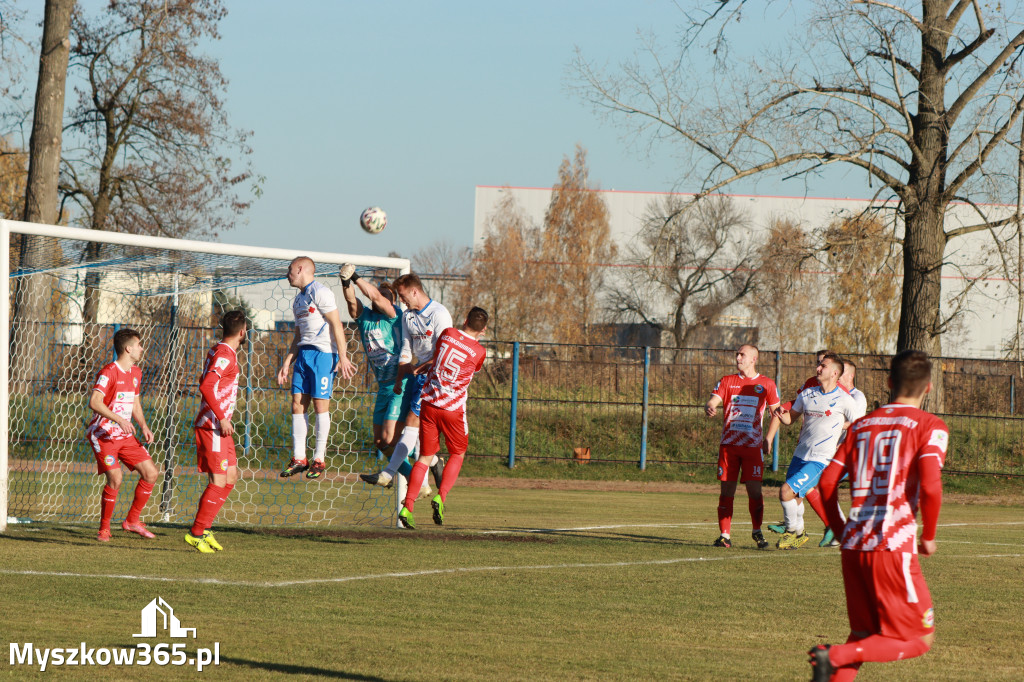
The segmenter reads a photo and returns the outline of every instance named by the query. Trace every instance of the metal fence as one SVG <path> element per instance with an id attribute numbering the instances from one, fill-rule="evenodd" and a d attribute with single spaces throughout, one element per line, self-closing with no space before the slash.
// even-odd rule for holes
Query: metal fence
<path id="1" fill-rule="evenodd" d="M 519 460 L 566 460 L 633 463 L 642 469 L 654 464 L 715 464 L 722 418 L 708 419 L 702 408 L 720 377 L 735 372 L 734 351 L 610 346 L 574 346 L 494 341 L 487 343 L 490 360 L 474 383 L 469 403 L 470 455 L 500 458 L 512 466 Z M 1016 362 L 941 358 L 945 389 L 945 410 L 939 413 L 951 429 L 951 440 L 946 472 L 1024 476 L 1024 419 L 1016 394 L 1024 366 Z M 793 398 L 797 389 L 814 373 L 815 354 L 761 351 L 757 369 L 777 382 L 784 400 Z M 889 356 L 849 355 L 858 365 L 856 385 L 867 395 L 869 410 L 886 401 Z M 787 464 L 799 429 L 787 426 L 774 453 L 778 463 Z"/>

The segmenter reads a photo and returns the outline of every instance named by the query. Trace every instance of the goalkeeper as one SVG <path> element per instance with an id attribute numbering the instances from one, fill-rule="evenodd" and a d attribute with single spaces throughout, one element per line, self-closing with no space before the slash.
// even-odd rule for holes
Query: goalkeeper
<path id="1" fill-rule="evenodd" d="M 379 457 L 390 456 L 395 446 L 409 410 L 409 391 L 402 390 L 400 395 L 393 390 L 398 368 L 401 343 L 401 318 L 395 304 L 396 296 L 393 287 L 385 281 L 376 287 L 355 273 L 355 265 L 345 264 L 339 274 L 348 311 L 357 326 L 367 360 L 379 385 L 373 415 L 373 430 L 374 442 Z M 399 467 L 399 473 L 408 478 L 412 466 L 405 460 Z M 371 303 L 368 309 L 355 295 L 356 287 Z M 424 480 L 421 496 L 430 494 L 429 484 Z M 402 380 L 404 389 L 412 375 L 405 375 Z"/>

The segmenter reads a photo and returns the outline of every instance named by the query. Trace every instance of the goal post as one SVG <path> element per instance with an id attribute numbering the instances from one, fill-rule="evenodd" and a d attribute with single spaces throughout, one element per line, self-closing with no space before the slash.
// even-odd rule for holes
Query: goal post
<path id="1" fill-rule="evenodd" d="M 5 531 L 9 518 L 89 522 L 98 518 L 102 482 L 83 431 L 91 415 L 86 402 L 97 372 L 113 359 L 112 335 L 125 326 L 140 331 L 146 351 L 142 361 L 142 405 L 155 439 L 148 449 L 162 473 L 142 520 L 180 523 L 190 521 L 206 480 L 196 471 L 192 422 L 199 405 L 198 381 L 206 353 L 219 338 L 219 316 L 226 309 L 246 310 L 251 332 L 240 350 L 239 396 L 234 417 L 240 479 L 219 517 L 223 523 L 284 525 L 311 524 L 385 524 L 395 520 L 394 492 L 360 483 L 358 473 L 380 468 L 373 449 L 371 420 L 376 387 L 353 325 L 346 324 L 348 351 L 359 369 L 351 381 L 336 377 L 326 475 L 318 479 L 277 477 L 291 456 L 290 389 L 276 384 L 276 374 L 293 336 L 292 300 L 296 292 L 284 277 L 291 259 L 308 255 L 317 266 L 316 278 L 335 291 L 343 321 L 347 318 L 336 266 L 353 262 L 362 276 L 391 279 L 410 270 L 408 259 L 259 247 L 154 237 L 0 220 L 0 238 L 9 251 L 0 269 L 0 337 L 4 350 L 0 357 L 0 483 L 0 532 Z M 127 477 L 119 492 L 115 517 L 123 516 L 130 504 L 134 477 Z"/>

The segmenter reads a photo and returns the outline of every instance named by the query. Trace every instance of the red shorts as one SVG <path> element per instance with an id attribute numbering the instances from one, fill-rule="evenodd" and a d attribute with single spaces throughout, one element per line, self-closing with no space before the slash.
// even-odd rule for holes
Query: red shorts
<path id="1" fill-rule="evenodd" d="M 761 447 L 754 447 L 730 445 L 720 445 L 718 463 L 718 481 L 736 481 L 738 477 L 741 482 L 754 481 L 761 481 L 763 476 L 763 460 Z"/>
<path id="2" fill-rule="evenodd" d="M 103 475 L 106 471 L 119 468 L 119 462 L 123 462 L 131 471 L 135 471 L 138 464 L 151 458 L 146 449 L 136 438 L 132 437 L 109 441 L 101 440 L 90 436 L 89 441 L 94 453 L 97 464 L 97 473 Z"/>
<path id="3" fill-rule="evenodd" d="M 196 428 L 195 432 L 197 456 L 197 467 L 200 472 L 211 473 L 227 473 L 228 467 L 237 465 L 235 444 L 232 436 L 223 436 L 211 429 Z"/>
<path id="4" fill-rule="evenodd" d="M 917 555 L 909 552 L 843 550 L 841 554 L 846 598 L 851 631 L 861 631 L 908 641 L 934 632 L 934 613 L 930 593 L 921 572 Z"/>
<path id="5" fill-rule="evenodd" d="M 439 434 L 444 436 L 449 455 L 464 455 L 468 447 L 468 424 L 466 420 L 464 408 L 454 411 L 443 410 L 425 402 L 421 404 L 420 421 L 420 456 L 434 456 L 440 449 Z"/>

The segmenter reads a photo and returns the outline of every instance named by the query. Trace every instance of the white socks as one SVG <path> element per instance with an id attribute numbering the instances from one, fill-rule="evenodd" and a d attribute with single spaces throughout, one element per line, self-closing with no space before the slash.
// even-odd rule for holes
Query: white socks
<path id="1" fill-rule="evenodd" d="M 400 439 L 396 446 L 385 471 L 389 476 L 393 478 L 402 462 L 415 450 L 418 440 L 419 427 L 405 426 Z"/>
<path id="2" fill-rule="evenodd" d="M 308 431 L 308 427 L 305 414 L 296 414 L 292 413 L 292 431 L 293 459 L 301 461 L 306 461 L 306 440 Z"/>
<path id="3" fill-rule="evenodd" d="M 786 529 L 787 532 L 798 532 L 798 527 L 802 532 L 802 511 L 799 499 L 795 498 L 787 501 L 780 501 L 783 509 Z"/>
<path id="4" fill-rule="evenodd" d="M 324 462 L 326 451 L 331 421 L 329 411 L 322 413 L 316 413 L 316 436 L 315 443 L 314 460 Z"/>

